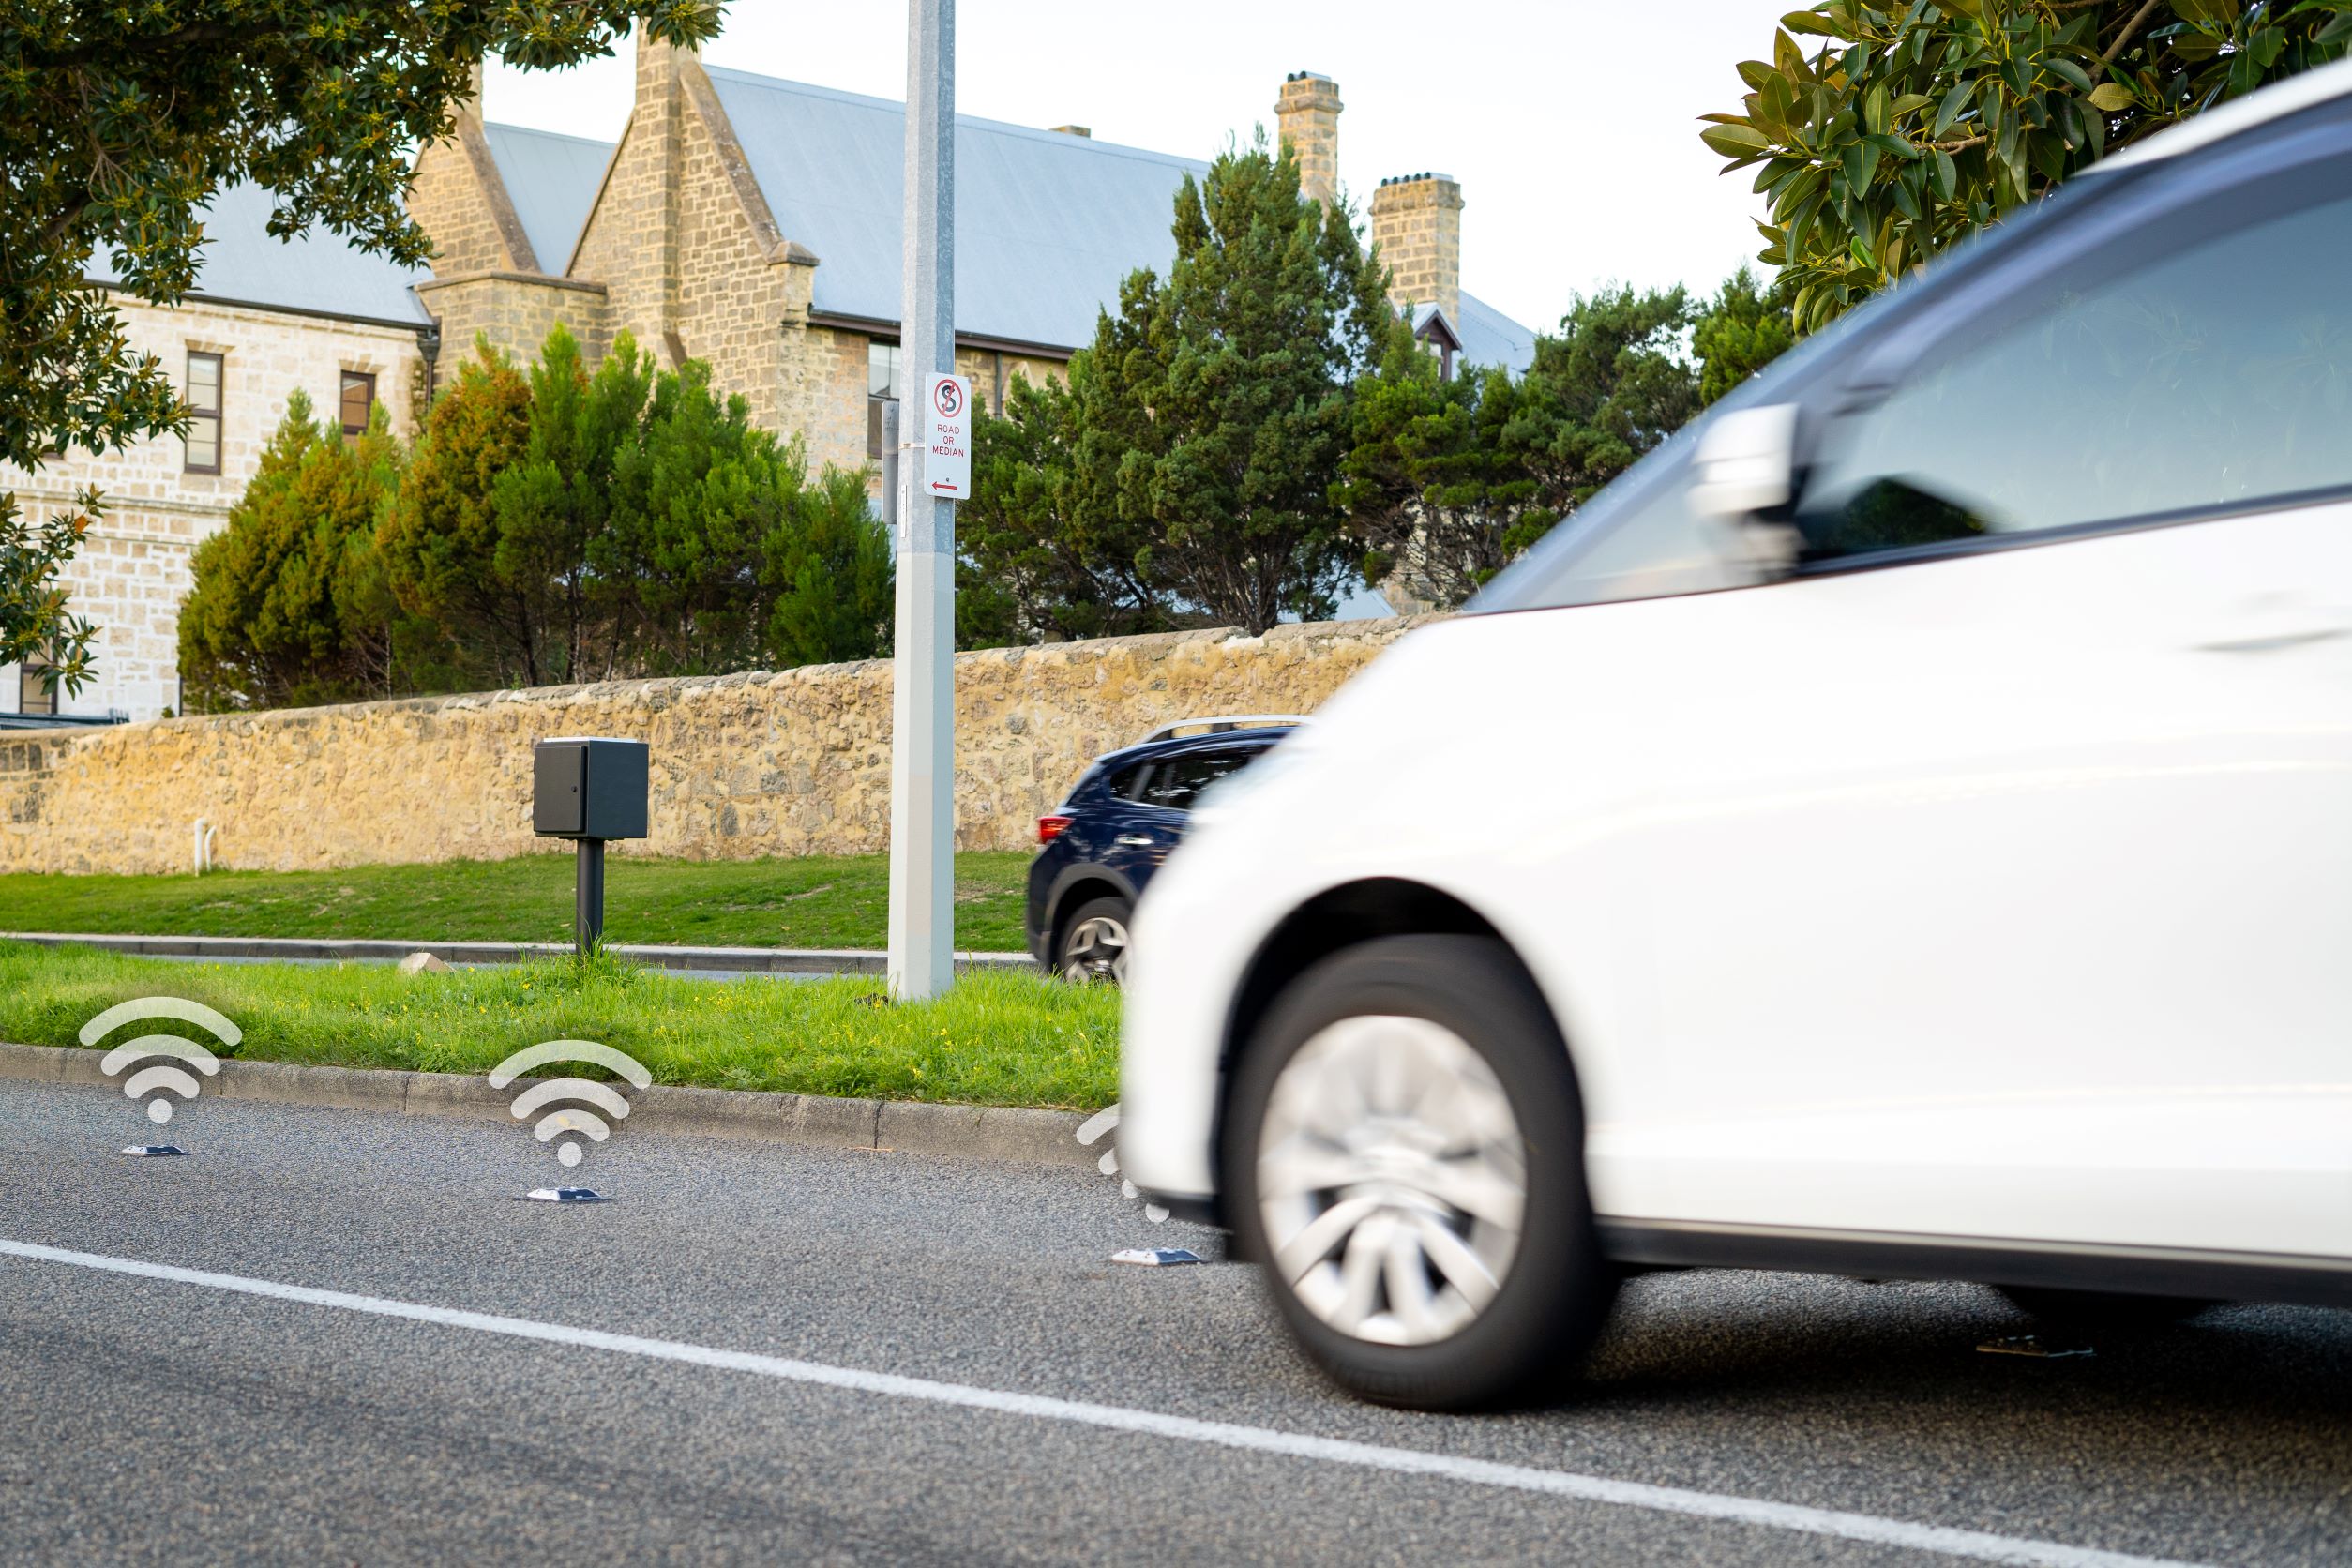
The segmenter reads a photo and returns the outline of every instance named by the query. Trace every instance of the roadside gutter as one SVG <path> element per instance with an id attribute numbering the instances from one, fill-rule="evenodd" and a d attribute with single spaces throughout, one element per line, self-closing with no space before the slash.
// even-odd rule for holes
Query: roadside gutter
<path id="1" fill-rule="evenodd" d="M 46 933 L 0 931 L 0 939 L 44 946 L 83 945 L 128 955 L 252 960 L 395 962 L 416 952 L 429 953 L 449 964 L 513 964 L 571 956 L 570 944 Z M 887 956 L 882 950 L 681 946 L 659 944 L 607 944 L 604 952 L 652 968 L 677 971 L 715 971 L 802 975 L 880 974 L 886 972 Z M 959 970 L 1034 972 L 1039 966 L 1025 953 L 958 952 L 955 961 Z"/>
<path id="2" fill-rule="evenodd" d="M 1072 1112 L 655 1085 L 630 1095 L 629 1127 L 675 1136 L 725 1138 L 1058 1166 L 1094 1166 L 1101 1152 L 1079 1145 L 1075 1135 L 1087 1117 Z M 493 1091 L 482 1076 L 348 1068 L 228 1059 L 204 1085 L 204 1097 L 398 1113 L 505 1120 L 519 1085 Z M 105 1053 L 97 1050 L 0 1043 L 0 1078 L 113 1088 L 98 1068 Z"/>

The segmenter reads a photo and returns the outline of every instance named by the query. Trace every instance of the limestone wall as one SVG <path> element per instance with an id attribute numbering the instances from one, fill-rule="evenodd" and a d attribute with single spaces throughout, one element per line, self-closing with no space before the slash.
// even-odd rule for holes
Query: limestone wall
<path id="1" fill-rule="evenodd" d="M 882 851 L 887 847 L 891 666 L 880 661 L 712 678 L 635 682 L 151 722 L 100 731 L 0 734 L 0 871 L 158 872 L 188 869 L 191 823 L 200 817 L 215 824 L 217 866 L 280 869 L 509 855 L 547 845 L 530 834 L 531 743 L 540 738 L 595 733 L 644 739 L 653 749 L 652 837 L 613 852 L 707 858 Z M 1310 712 L 1418 619 L 1284 626 L 1259 639 L 1213 630 L 963 654 L 957 661 L 958 845 L 968 849 L 1020 849 L 1090 760 L 1173 719 L 1225 712 Z"/>

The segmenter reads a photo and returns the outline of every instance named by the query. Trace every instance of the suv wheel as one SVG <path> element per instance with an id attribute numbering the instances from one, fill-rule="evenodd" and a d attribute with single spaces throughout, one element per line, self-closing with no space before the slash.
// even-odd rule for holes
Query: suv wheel
<path id="1" fill-rule="evenodd" d="M 1244 1255 L 1262 1261 L 1276 1305 L 1308 1354 L 1343 1387 L 1380 1401 L 1436 1410 L 1539 1401 L 1556 1393 L 1599 1329 L 1615 1279 L 1600 1254 L 1584 1182 L 1581 1111 L 1564 1045 L 1540 995 L 1500 942 L 1468 936 L 1417 936 L 1378 940 L 1322 961 L 1281 994 L 1247 1049 L 1236 1078 L 1224 1175 Z"/>
<path id="2" fill-rule="evenodd" d="M 1126 899 L 1113 897 L 1092 899 L 1078 909 L 1063 927 L 1055 957 L 1055 970 L 1063 979 L 1076 985 L 1096 982 L 1123 983 L 1126 972 L 1132 906 Z"/>

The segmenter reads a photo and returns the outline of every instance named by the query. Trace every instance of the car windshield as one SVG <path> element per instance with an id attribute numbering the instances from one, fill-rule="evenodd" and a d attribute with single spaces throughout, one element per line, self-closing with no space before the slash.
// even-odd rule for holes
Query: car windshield
<path id="1" fill-rule="evenodd" d="M 1698 433 L 1719 413 L 1792 399 L 1845 351 L 1934 291 L 2039 232 L 2053 215 L 2134 176 L 2120 173 L 2084 181 L 1967 238 L 1920 273 L 1910 274 L 1805 339 L 1720 400 L 1706 415 L 1683 427 L 1562 522 L 1465 605 L 1462 614 L 1482 614 L 1611 602 L 1740 586 L 1754 578 L 1720 522 L 1693 514 L 1685 504 L 1684 469 Z"/>

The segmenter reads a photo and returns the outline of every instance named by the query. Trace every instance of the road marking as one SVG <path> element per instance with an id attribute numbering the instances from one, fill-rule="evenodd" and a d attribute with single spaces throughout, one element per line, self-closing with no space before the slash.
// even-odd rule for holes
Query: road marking
<path id="1" fill-rule="evenodd" d="M 1543 1495 L 1914 1549 L 2022 1568 L 2189 1568 L 2174 1561 L 1997 1534 L 1165 1414 L 1153 1411 L 987 1389 L 784 1358 L 348 1293 L 75 1251 L 0 1238 L 0 1255 L 345 1311 L 767 1377 L 795 1382 L 1403 1474 L 1426 1476 Z"/>

